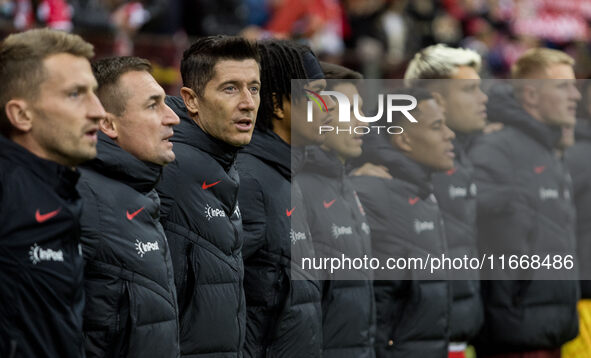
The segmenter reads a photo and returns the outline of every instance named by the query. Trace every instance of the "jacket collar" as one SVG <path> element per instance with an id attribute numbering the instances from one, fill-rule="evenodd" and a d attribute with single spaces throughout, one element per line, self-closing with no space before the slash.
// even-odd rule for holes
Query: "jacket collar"
<path id="1" fill-rule="evenodd" d="M 58 195 L 64 198 L 79 198 L 75 187 L 80 175 L 78 170 L 70 167 L 64 166 L 49 160 L 43 159 L 35 155 L 23 147 L 1 135 L 0 136 L 0 156 L 17 165 L 31 170 L 38 179 L 46 183 L 56 191 Z"/>
<path id="2" fill-rule="evenodd" d="M 474 141 L 474 139 L 483 134 L 480 130 L 476 132 L 467 134 L 458 132 L 455 132 L 455 137 L 452 142 L 454 146 L 454 152 L 457 154 L 462 154 L 467 152 L 470 148 Z"/>
<path id="3" fill-rule="evenodd" d="M 306 162 L 308 154 L 308 147 L 303 146 L 299 147 L 291 146 L 291 173 L 292 177 L 296 175 L 302 171 L 303 167 Z"/>
<path id="4" fill-rule="evenodd" d="M 317 173 L 324 176 L 331 177 L 340 177 L 344 176 L 344 166 L 333 151 L 324 151 L 318 146 L 309 146 L 305 148 L 307 153 L 302 171 Z"/>
<path id="5" fill-rule="evenodd" d="M 180 118 L 180 124 L 175 127 L 174 134 L 170 141 L 186 144 L 201 150 L 207 153 L 212 157 L 227 171 L 228 171 L 234 162 L 239 148 L 231 145 L 213 137 L 203 131 L 193 120 L 188 114 L 187 110 L 182 98 L 167 96 L 166 102 Z"/>
<path id="6" fill-rule="evenodd" d="M 291 147 L 276 134 L 272 131 L 255 129 L 251 142 L 240 150 L 240 152 L 252 155 L 265 162 L 276 170 L 288 180 L 291 180 Z"/>
<path id="7" fill-rule="evenodd" d="M 512 86 L 508 84 L 497 84 L 491 88 L 489 95 L 488 116 L 491 120 L 501 122 L 506 125 L 515 127 L 526 135 L 532 138 L 550 150 L 554 149 L 561 137 L 562 133 L 560 126 L 550 126 L 539 121 L 534 118 L 520 105 L 515 97 Z"/>
<path id="8" fill-rule="evenodd" d="M 577 124 L 575 128 L 575 136 L 576 140 L 582 140 L 591 141 L 591 121 L 587 119 L 577 119 Z"/>
<path id="9" fill-rule="evenodd" d="M 466 134 L 462 133 L 456 132 L 456 137 L 452 142 L 454 146 L 455 160 L 463 165 L 469 165 L 469 161 L 466 153 L 468 152 L 475 139 L 483 133 L 479 130 L 478 132 Z"/>
<path id="10" fill-rule="evenodd" d="M 395 148 L 381 136 L 372 136 L 363 142 L 363 154 L 360 162 L 368 162 L 379 165 L 383 165 L 388 168 L 390 174 L 394 177 L 417 186 L 421 197 L 426 197 L 433 192 L 431 177 L 432 171 L 428 168 L 414 161 Z"/>
<path id="11" fill-rule="evenodd" d="M 131 154 L 127 152 L 120 147 L 111 139 L 103 133 L 99 131 L 99 140 L 97 146 L 98 156 L 94 159 L 84 164 L 83 167 L 86 167 L 115 180 L 123 183 L 135 189 L 139 192 L 146 193 L 152 190 L 159 180 L 162 172 L 162 166 L 152 163 L 141 161 Z"/>

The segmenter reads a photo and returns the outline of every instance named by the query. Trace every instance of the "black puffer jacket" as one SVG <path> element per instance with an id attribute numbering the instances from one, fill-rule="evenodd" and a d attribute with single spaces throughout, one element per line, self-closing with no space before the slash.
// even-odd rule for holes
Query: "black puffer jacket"
<path id="1" fill-rule="evenodd" d="M 100 133 L 97 158 L 85 164 L 81 170 L 82 175 L 78 185 L 84 204 L 81 220 L 83 250 L 86 262 L 85 273 L 86 304 L 84 312 L 85 342 L 87 357 L 179 357 L 177 302 L 169 247 L 159 220 L 160 210 L 160 200 L 154 188 L 161 175 L 162 166 L 144 163 L 123 150 L 104 134 Z"/>
<path id="2" fill-rule="evenodd" d="M 441 257 L 446 251 L 446 244 L 442 218 L 434 195 L 428 170 L 405 156 L 380 137 L 368 139 L 364 143 L 364 158 L 374 164 L 385 165 L 394 179 L 387 179 L 365 176 L 353 177 L 352 180 L 367 214 L 371 232 L 373 257 L 379 258 L 381 266 L 385 266 L 387 258 L 418 258 L 427 259 L 428 255 Z M 377 319 L 376 350 L 377 357 L 422 357 L 445 358 L 448 353 L 449 321 L 451 298 L 449 283 L 444 280 L 431 280 L 427 281 L 411 280 L 418 272 L 410 272 L 407 280 L 383 280 L 382 271 L 378 270 L 376 274 L 375 288 Z"/>
<path id="3" fill-rule="evenodd" d="M 175 97 L 167 97 L 166 102 L 181 119 L 172 139 L 177 160 L 165 167 L 161 181 L 157 187 L 162 203 L 162 222 L 171 250 L 179 307 L 181 357 L 241 357 L 245 331 L 245 307 L 243 287 L 242 234 L 241 215 L 237 200 L 239 180 L 234 164 L 237 148 L 216 139 L 204 133 L 188 115 L 182 99 Z"/>
<path id="4" fill-rule="evenodd" d="M 236 165 L 241 177 L 239 197 L 242 207 L 244 231 L 243 255 L 245 264 L 245 276 L 244 283 L 248 313 L 245 349 L 245 357 L 319 357 L 321 350 L 321 331 L 320 288 L 317 280 L 291 280 L 290 262 L 292 255 L 292 244 L 296 247 L 303 246 L 304 251 L 312 249 L 309 230 L 305 221 L 305 211 L 303 206 L 295 203 L 302 200 L 295 197 L 292 205 L 292 198 L 290 146 L 272 132 L 255 130 L 251 143 L 239 152 Z"/>
<path id="5" fill-rule="evenodd" d="M 83 259 L 80 247 L 80 236 L 79 221 L 82 203 L 75 187 L 79 177 L 78 172 L 50 161 L 41 159 L 20 146 L 0 135 L 0 357 L 27 357 L 71 358 L 84 357 L 84 345 L 82 331 L 82 312 L 84 303 L 83 278 Z"/>
<path id="6" fill-rule="evenodd" d="M 575 133 L 576 137 L 576 141 L 575 145 L 567 150 L 565 158 L 573 180 L 574 198 L 577 214 L 577 253 L 578 253 L 581 277 L 586 279 L 581 282 L 582 298 L 591 298 L 591 260 L 591 166 L 589 162 L 591 155 L 591 121 L 582 118 L 577 124 Z"/>
<path id="7" fill-rule="evenodd" d="M 306 160 L 299 178 L 306 203 L 310 228 L 318 257 L 339 257 L 343 254 L 352 259 L 356 258 L 371 257 L 370 231 L 363 208 L 342 164 L 334 154 L 321 150 L 318 146 L 306 147 Z M 323 357 L 350 357 L 354 358 L 375 357 L 374 347 L 376 323 L 373 285 L 371 271 L 346 271 L 347 280 L 338 280 L 334 277 L 323 282 L 322 302 L 323 320 Z"/>
<path id="8" fill-rule="evenodd" d="M 474 136 L 467 136 L 456 133 L 456 138 L 454 142 L 454 151 L 455 155 L 454 168 L 442 173 L 434 173 L 432 177 L 435 194 L 444 220 L 447 244 L 450 257 L 462 258 L 466 256 L 470 258 L 478 257 L 478 251 L 476 229 L 476 199 L 477 189 L 473 176 L 473 168 L 464 150 Z M 480 283 L 478 279 L 478 272 L 471 272 L 475 280 L 454 280 L 450 282 L 453 298 L 450 316 L 450 342 L 466 342 L 473 338 L 479 332 L 484 318 L 482 302 L 480 294 Z"/>
<path id="9" fill-rule="evenodd" d="M 478 188 L 478 231 L 481 254 L 519 254 L 562 255 L 573 254 L 575 246 L 574 225 L 574 208 L 571 198 L 571 182 L 567 171 L 554 152 L 554 146 L 561 137 L 561 129 L 548 126 L 536 120 L 523 110 L 515 99 L 511 88 L 501 86 L 493 88 L 489 96 L 488 117 L 505 125 L 501 131 L 478 137 L 468 153 L 475 169 L 475 178 Z M 578 328 L 576 304 L 579 295 L 577 282 L 572 280 L 550 281 L 536 280 L 536 276 L 547 274 L 542 270 L 537 270 L 527 277 L 532 280 L 510 281 L 482 281 L 482 292 L 485 308 L 485 321 L 477 347 L 480 352 L 497 353 L 545 349 L 555 349 L 576 336 Z"/>

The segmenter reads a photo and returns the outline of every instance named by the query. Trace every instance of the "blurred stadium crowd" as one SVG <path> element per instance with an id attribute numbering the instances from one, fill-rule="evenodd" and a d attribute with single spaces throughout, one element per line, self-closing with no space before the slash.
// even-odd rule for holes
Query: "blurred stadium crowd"
<path id="1" fill-rule="evenodd" d="M 418 50 L 434 43 L 440 43 L 474 49 L 483 57 L 483 77 L 507 78 L 510 65 L 527 49 L 538 46 L 561 49 L 576 59 L 577 66 L 575 70 L 578 78 L 588 78 L 591 73 L 591 56 L 588 41 L 591 16 L 591 0 L 314 0 L 148 0 L 136 2 L 124 0 L 0 0 L 0 33 L 19 31 L 38 26 L 46 26 L 82 34 L 96 46 L 98 57 L 113 55 L 137 55 L 150 59 L 155 65 L 155 77 L 171 90 L 181 81 L 177 72 L 182 49 L 190 42 L 189 37 L 217 34 L 241 35 L 256 39 L 272 37 L 298 39 L 308 44 L 324 60 L 345 65 L 361 72 L 368 78 L 401 78 L 408 62 Z"/>

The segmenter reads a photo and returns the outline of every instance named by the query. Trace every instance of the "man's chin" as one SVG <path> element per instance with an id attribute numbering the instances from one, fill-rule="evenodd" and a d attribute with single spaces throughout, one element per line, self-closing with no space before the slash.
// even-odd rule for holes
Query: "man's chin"
<path id="1" fill-rule="evenodd" d="M 447 171 L 453 168 L 454 168 L 454 163 L 452 159 L 451 161 L 446 159 L 441 161 L 436 165 L 438 166 L 433 168 L 433 169 L 438 172 L 442 172 Z"/>
<path id="2" fill-rule="evenodd" d="M 246 134 L 244 133 L 229 139 L 225 141 L 227 143 L 233 146 L 237 147 L 241 147 L 249 144 L 251 140 L 252 136 L 252 133 Z"/>
<path id="3" fill-rule="evenodd" d="M 161 166 L 165 166 L 170 163 L 171 163 L 175 160 L 176 156 L 175 156 L 174 152 L 170 152 L 172 153 L 168 153 L 161 158 L 157 163 L 153 163 Z"/>
<path id="4" fill-rule="evenodd" d="M 552 126 L 561 126 L 559 127 L 568 126 L 574 126 L 576 122 L 576 117 L 573 116 L 569 114 L 556 119 L 552 121 L 547 121 L 546 123 Z"/>
<path id="5" fill-rule="evenodd" d="M 83 149 L 76 153 L 76 156 L 71 158 L 72 162 L 76 162 L 77 164 L 76 165 L 96 158 L 97 154 L 97 151 L 96 146 L 93 145 L 91 148 L 87 148 L 86 150 Z"/>
<path id="6" fill-rule="evenodd" d="M 313 138 L 313 142 L 317 145 L 321 145 L 325 142 L 326 138 L 326 136 L 322 135 L 318 135 Z"/>
<path id="7" fill-rule="evenodd" d="M 75 167 L 84 163 L 91 160 L 95 159 L 97 155 L 96 151 L 92 152 L 78 152 L 75 157 L 70 157 L 64 158 L 60 161 L 55 161 L 62 165 L 71 167 Z"/>

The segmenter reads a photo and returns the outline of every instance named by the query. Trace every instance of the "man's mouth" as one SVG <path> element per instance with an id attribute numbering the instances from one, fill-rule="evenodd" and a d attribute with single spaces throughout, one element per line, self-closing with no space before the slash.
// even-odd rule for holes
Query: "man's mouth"
<path id="1" fill-rule="evenodd" d="M 449 157 L 453 159 L 455 158 L 455 153 L 453 149 L 454 149 L 452 145 L 450 149 L 449 147 L 445 154 Z"/>
<path id="2" fill-rule="evenodd" d="M 85 133 L 85 137 L 91 139 L 91 140 L 96 142 L 98 139 L 98 127 L 92 127 L 92 128 L 86 131 Z"/>
<path id="3" fill-rule="evenodd" d="M 356 134 L 351 137 L 354 143 L 361 145 L 362 145 L 363 141 L 363 135 L 359 134 Z"/>
<path id="4" fill-rule="evenodd" d="M 234 124 L 236 128 L 240 131 L 244 131 L 246 132 L 251 130 L 253 125 L 253 121 L 251 119 L 247 118 L 241 118 L 243 119 L 235 120 L 234 119 Z"/>
<path id="5" fill-rule="evenodd" d="M 570 105 L 568 106 L 568 110 L 569 114 L 576 114 L 576 110 L 577 106 L 575 103 L 574 105 Z"/>
<path id="6" fill-rule="evenodd" d="M 485 107 L 483 110 L 482 108 L 479 112 L 479 114 L 482 118 L 486 119 L 487 117 L 487 112 Z"/>
<path id="7" fill-rule="evenodd" d="M 161 140 L 164 142 L 165 142 L 171 146 L 172 146 L 172 142 L 168 141 L 171 139 L 169 138 L 172 138 L 174 133 L 171 133 L 167 135 Z"/>

